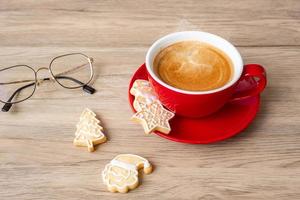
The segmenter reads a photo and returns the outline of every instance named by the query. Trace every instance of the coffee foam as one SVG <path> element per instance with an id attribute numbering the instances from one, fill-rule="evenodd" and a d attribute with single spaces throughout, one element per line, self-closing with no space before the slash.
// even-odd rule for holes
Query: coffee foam
<path id="1" fill-rule="evenodd" d="M 195 91 L 205 91 L 215 89 L 221 87 L 229 82 L 233 73 L 231 60 L 229 59 L 227 55 L 220 50 L 206 43 L 195 41 L 183 41 L 171 45 L 160 51 L 154 60 L 154 67 L 155 71 L 163 81 L 170 85 L 180 89 Z"/>

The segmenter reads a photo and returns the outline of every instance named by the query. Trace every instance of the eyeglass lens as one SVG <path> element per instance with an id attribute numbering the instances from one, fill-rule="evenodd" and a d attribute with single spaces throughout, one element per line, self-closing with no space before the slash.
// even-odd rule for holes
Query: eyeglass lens
<path id="1" fill-rule="evenodd" d="M 8 68 L 7 68 L 0 70 L 0 100 L 3 102 L 9 102 L 14 103 L 22 101 L 30 97 L 33 93 L 35 89 L 35 73 L 33 69 L 24 65 L 20 65 Z M 9 98 L 14 97 L 11 99 Z"/>
<path id="2" fill-rule="evenodd" d="M 63 86 L 69 88 L 76 88 L 80 87 L 85 84 L 87 84 L 90 80 L 92 75 L 91 64 L 89 58 L 81 54 L 70 54 L 72 55 L 67 55 L 55 58 L 51 63 L 50 69 L 54 77 L 58 83 L 59 83 Z"/>

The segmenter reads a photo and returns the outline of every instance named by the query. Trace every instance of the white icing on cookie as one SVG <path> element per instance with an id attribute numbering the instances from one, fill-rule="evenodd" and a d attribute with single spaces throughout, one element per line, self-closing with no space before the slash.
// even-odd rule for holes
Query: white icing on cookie
<path id="1" fill-rule="evenodd" d="M 153 101 L 158 99 L 148 81 L 144 80 L 136 80 L 133 85 L 130 92 L 136 97 L 140 96 L 144 97 L 146 102 L 149 103 L 153 102 Z"/>
<path id="2" fill-rule="evenodd" d="M 128 191 L 129 189 L 133 189 L 137 187 L 138 185 L 138 172 L 139 168 L 144 168 L 144 172 L 147 174 L 152 172 L 152 167 L 150 163 L 144 158 L 136 155 L 130 154 L 122 154 L 117 156 L 110 162 L 110 163 L 106 165 L 104 170 L 102 171 L 102 175 L 103 181 L 107 186 L 108 190 L 112 192 L 120 192 L 124 193 Z"/>
<path id="3" fill-rule="evenodd" d="M 149 162 L 146 160 L 144 163 L 144 168 L 147 168 L 151 166 Z"/>
<path id="4" fill-rule="evenodd" d="M 113 159 L 110 163 L 112 166 L 116 166 L 129 170 L 136 170 L 137 167 L 134 165 L 130 164 L 117 160 Z"/>
<path id="5" fill-rule="evenodd" d="M 138 90 L 136 94 L 136 96 L 141 96 L 145 98 L 147 103 L 150 103 L 158 99 L 156 95 L 155 96 L 154 92 L 150 92 L 142 91 Z"/>
<path id="6" fill-rule="evenodd" d="M 94 151 L 94 146 L 98 144 L 102 143 L 106 141 L 106 137 L 104 133 L 101 131 L 103 131 L 103 127 L 99 125 L 100 121 L 96 118 L 96 114 L 92 111 L 90 109 L 86 108 L 82 113 L 80 117 L 80 120 L 77 125 L 76 124 L 77 129 L 75 133 L 75 137 L 73 141 L 73 144 L 77 146 L 87 146 L 90 152 Z"/>

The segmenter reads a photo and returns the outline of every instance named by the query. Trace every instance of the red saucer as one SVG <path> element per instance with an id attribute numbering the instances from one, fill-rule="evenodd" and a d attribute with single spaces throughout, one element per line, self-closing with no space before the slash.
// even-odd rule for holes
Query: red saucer
<path id="1" fill-rule="evenodd" d="M 237 134 L 246 128 L 253 120 L 255 116 L 258 111 L 260 102 L 260 96 L 255 96 L 257 97 L 253 97 L 231 103 L 226 104 L 222 109 L 215 113 L 209 116 L 200 118 L 189 118 L 178 116 L 176 116 L 170 121 L 171 131 L 168 135 L 156 131 L 155 134 L 167 139 L 178 142 L 194 144 L 204 144 L 211 143 L 223 140 L 231 137 Z M 147 74 L 145 65 L 143 64 L 134 74 L 130 81 L 128 93 L 129 95 L 129 102 L 133 111 L 136 112 L 132 104 L 133 104 L 134 96 L 130 94 L 129 90 L 136 79 L 142 79 L 147 80 Z M 247 84 L 243 83 L 238 86 L 242 90 Z"/>

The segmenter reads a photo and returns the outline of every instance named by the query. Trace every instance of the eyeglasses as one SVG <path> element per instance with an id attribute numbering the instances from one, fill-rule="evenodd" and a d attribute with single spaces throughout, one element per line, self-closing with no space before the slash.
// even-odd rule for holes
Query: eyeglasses
<path id="1" fill-rule="evenodd" d="M 80 53 L 71 53 L 69 54 L 61 55 L 54 58 L 51 61 L 48 68 L 44 67 L 40 68 L 35 71 L 32 67 L 25 65 L 17 65 L 1 69 L 0 70 L 0 102 L 5 103 L 1 111 L 5 112 L 9 111 L 13 104 L 19 103 L 24 101 L 32 97 L 38 85 L 45 81 L 53 81 L 57 83 L 64 88 L 69 89 L 73 89 L 82 88 L 86 93 L 93 94 L 96 90 L 92 87 L 88 85 L 91 81 L 94 75 L 93 66 L 93 59 L 84 54 Z M 39 79 L 37 77 L 37 73 L 42 70 L 48 70 L 50 74 L 50 77 Z"/>

